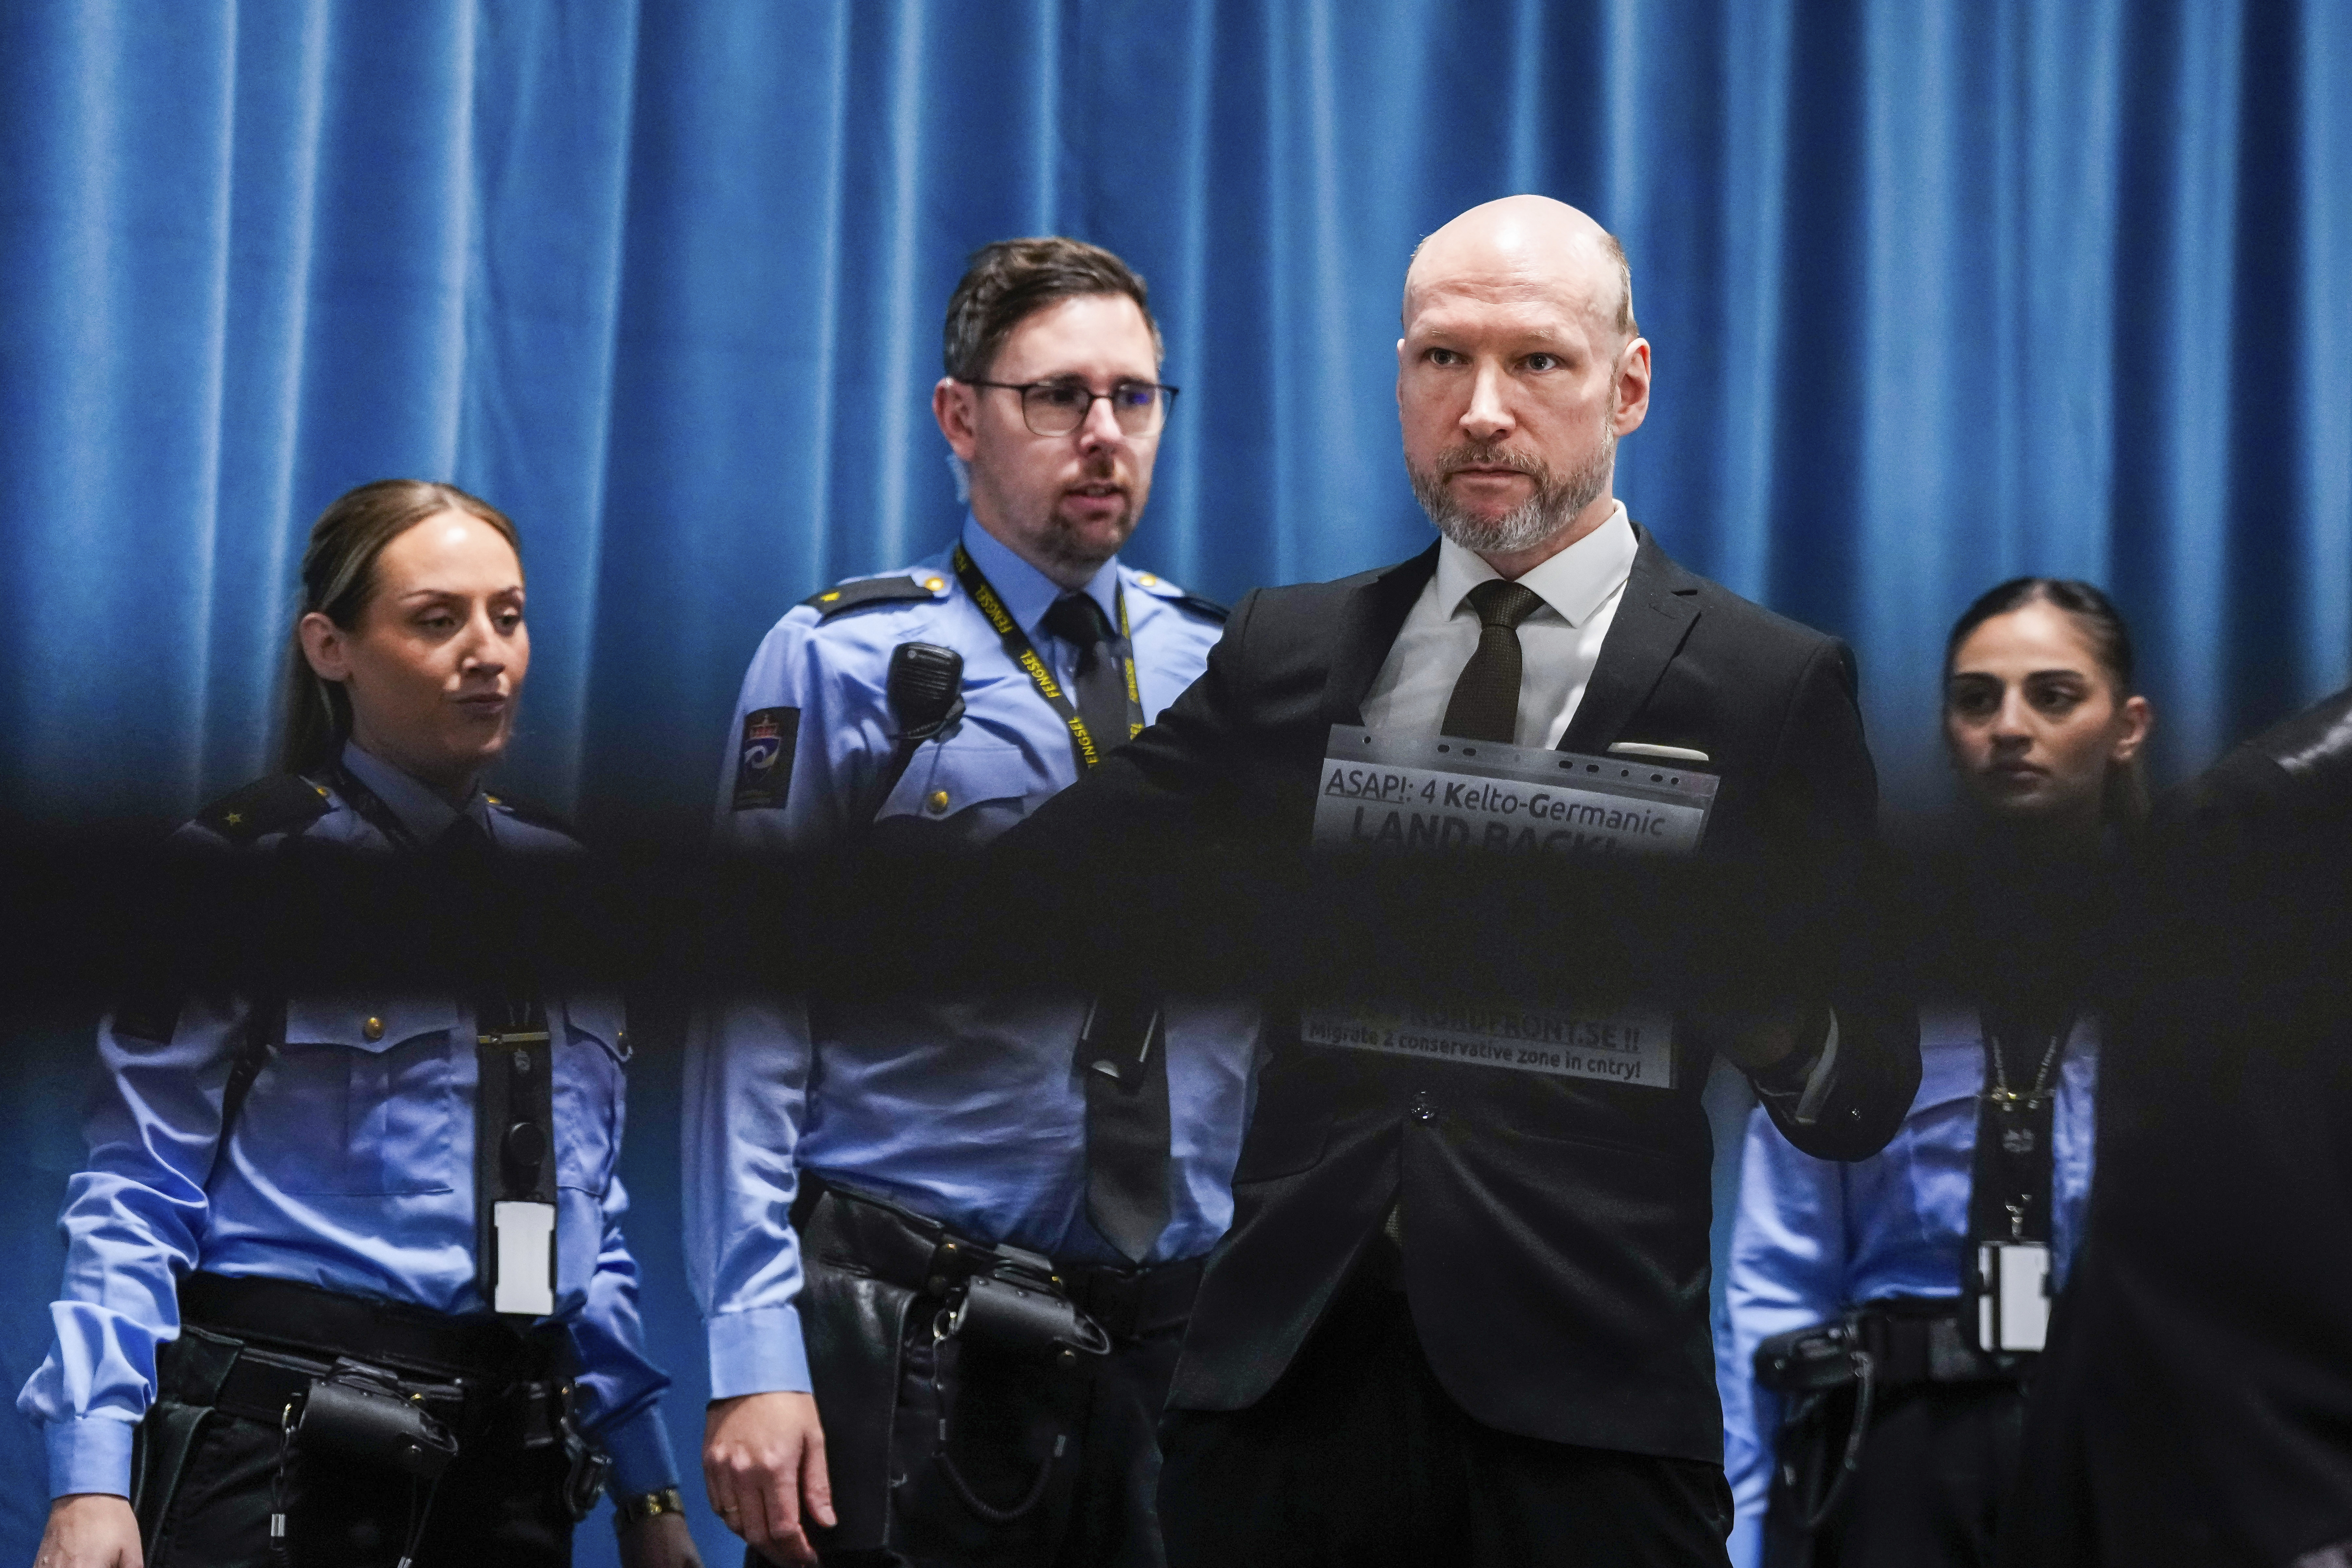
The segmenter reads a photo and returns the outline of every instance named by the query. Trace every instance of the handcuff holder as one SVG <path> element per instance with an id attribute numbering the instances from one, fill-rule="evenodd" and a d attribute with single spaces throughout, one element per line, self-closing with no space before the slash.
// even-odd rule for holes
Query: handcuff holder
<path id="1" fill-rule="evenodd" d="M 1008 1505 L 996 1505 L 981 1497 L 949 1452 L 950 1400 L 940 1378 L 939 1358 L 949 1340 L 961 1340 L 1013 1358 L 1044 1361 L 1063 1371 L 1076 1367 L 1081 1356 L 1100 1358 L 1112 1349 L 1110 1335 L 1066 1296 L 1049 1258 L 999 1243 L 986 1267 L 952 1279 L 933 1325 L 933 1397 L 938 1415 L 936 1463 L 956 1497 L 976 1516 L 1001 1528 L 1025 1517 L 1043 1500 L 1058 1464 L 1068 1451 L 1069 1434 L 1059 1431 L 1022 1494 Z"/>
<path id="2" fill-rule="evenodd" d="M 1867 1343 L 1865 1321 L 1861 1313 L 1848 1312 L 1840 1317 L 1771 1336 L 1759 1343 L 1752 1359 L 1756 1384 L 1786 1397 L 1772 1486 L 1776 1511 L 1785 1504 L 1790 1525 L 1808 1539 L 1832 1518 L 1859 1468 L 1879 1380 L 1878 1359 Z M 1847 1389 L 1854 1391 L 1843 1444 L 1832 1445 L 1831 1425 L 1837 1415 L 1835 1397 Z M 1833 1445 L 1838 1452 L 1833 1469 L 1829 1458 Z"/>
<path id="3" fill-rule="evenodd" d="M 1078 1355 L 1099 1356 L 1109 1352 L 1109 1334 L 1057 1289 L 1048 1268 L 1042 1278 L 1015 1264 L 966 1276 L 950 1294 L 943 1337 L 960 1337 L 1013 1356 L 1057 1359 L 1067 1365 Z"/>
<path id="4" fill-rule="evenodd" d="M 561 1442 L 568 1464 L 562 1490 L 564 1501 L 575 1523 L 583 1521 L 593 1511 L 605 1489 L 613 1463 L 610 1453 L 591 1442 L 581 1429 L 572 1406 L 577 1385 L 568 1380 L 545 1391 L 541 1407 L 554 1411 L 554 1439 Z M 542 1447 L 544 1440 L 535 1437 L 526 1441 L 526 1447 Z M 537 1390 L 541 1385 L 527 1385 Z"/>
<path id="5" fill-rule="evenodd" d="M 458 1443 L 447 1426 L 425 1408 L 419 1397 L 405 1394 L 391 1373 L 344 1357 L 289 1404 L 285 1416 L 285 1440 L 290 1451 L 388 1468 L 426 1486 L 436 1482 L 458 1453 Z"/>
<path id="6" fill-rule="evenodd" d="M 268 1525 L 271 1562 L 288 1563 L 288 1507 L 285 1493 L 289 1461 L 318 1458 L 388 1470 L 409 1479 L 409 1527 L 398 1568 L 411 1568 L 429 1519 L 439 1480 L 459 1450 L 457 1441 L 446 1426 L 424 1407 L 421 1395 L 405 1391 L 394 1373 L 349 1358 L 340 1358 L 287 1403 L 282 1417 L 280 1451 L 272 1484 L 272 1503 Z"/>

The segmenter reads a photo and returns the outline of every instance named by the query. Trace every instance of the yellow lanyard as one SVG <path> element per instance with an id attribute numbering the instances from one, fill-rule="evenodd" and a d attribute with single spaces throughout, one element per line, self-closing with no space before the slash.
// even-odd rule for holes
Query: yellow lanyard
<path id="1" fill-rule="evenodd" d="M 1101 762 L 1101 752 L 1085 721 L 1044 660 L 1014 619 L 960 541 L 953 552 L 953 567 L 962 586 L 998 635 L 1007 655 L 1025 671 L 1033 684 L 1069 729 L 1084 768 L 1090 771 Z M 1145 725 L 1131 645 L 1131 630 L 1121 585 L 1115 585 L 1114 595 L 1120 636 L 1118 650 L 1128 700 L 1128 736 L 1131 740 Z"/>

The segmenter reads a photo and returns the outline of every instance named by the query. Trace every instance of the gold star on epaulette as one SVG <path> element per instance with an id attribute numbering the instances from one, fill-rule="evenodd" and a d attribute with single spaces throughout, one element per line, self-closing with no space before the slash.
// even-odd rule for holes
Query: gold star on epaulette
<path id="1" fill-rule="evenodd" d="M 242 814 L 234 812 L 226 813 L 224 820 L 227 826 L 240 826 L 244 819 Z"/>

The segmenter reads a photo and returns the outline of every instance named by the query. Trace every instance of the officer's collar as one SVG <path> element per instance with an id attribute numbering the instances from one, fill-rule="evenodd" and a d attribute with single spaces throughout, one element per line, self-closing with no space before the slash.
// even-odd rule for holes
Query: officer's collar
<path id="1" fill-rule="evenodd" d="M 1019 626 L 1034 637 L 1046 610 L 1067 591 L 1003 544 L 968 512 L 961 535 L 966 549 Z M 1118 565 L 1116 557 L 1105 563 L 1083 589 L 1101 607 L 1107 626 L 1118 626 L 1117 602 Z"/>
<path id="2" fill-rule="evenodd" d="M 419 844 L 431 844 L 462 814 L 425 784 L 347 740 L 340 756 L 341 766 L 387 806 Z M 462 812 L 486 829 L 489 827 L 486 797 L 477 784 Z"/>

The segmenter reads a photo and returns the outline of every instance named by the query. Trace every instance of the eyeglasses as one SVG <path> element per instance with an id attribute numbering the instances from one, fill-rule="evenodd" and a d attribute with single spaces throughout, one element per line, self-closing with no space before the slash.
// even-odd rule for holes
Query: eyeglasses
<path id="1" fill-rule="evenodd" d="M 1163 425 L 1168 407 L 1180 389 L 1172 385 L 1121 380 L 1108 393 L 1097 393 L 1075 379 L 1025 384 L 1007 384 L 971 379 L 965 384 L 978 387 L 1016 391 L 1020 395 L 1024 424 L 1033 434 L 1047 437 L 1066 436 L 1078 430 L 1086 422 L 1096 400 L 1108 401 L 1119 429 L 1129 437 L 1155 434 Z"/>

